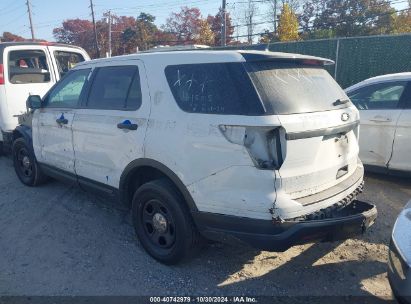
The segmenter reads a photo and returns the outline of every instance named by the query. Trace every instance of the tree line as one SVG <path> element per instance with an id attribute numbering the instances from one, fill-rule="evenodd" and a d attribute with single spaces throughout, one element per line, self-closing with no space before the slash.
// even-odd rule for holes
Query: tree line
<path id="1" fill-rule="evenodd" d="M 226 40 L 228 45 L 233 45 L 256 42 L 265 43 L 280 41 L 290 41 L 340 37 L 346 37 L 370 35 L 407 33 L 411 32 L 411 0 L 408 0 L 408 9 L 396 10 L 388 0 L 266 0 L 270 5 L 267 14 L 272 21 L 271 26 L 260 33 L 255 33 L 255 28 L 259 23 L 256 19 L 257 6 L 255 1 L 247 0 L 249 4 L 244 7 L 243 21 L 247 29 L 247 35 L 233 37 L 235 28 L 230 13 L 226 14 L 227 25 Z M 57 42 L 79 45 L 88 51 L 93 57 L 104 56 L 109 48 L 109 31 L 108 20 L 112 21 L 111 27 L 112 55 L 118 55 L 127 54 L 146 50 L 159 45 L 204 44 L 211 46 L 220 46 L 222 35 L 222 12 L 221 8 L 215 15 L 203 16 L 199 8 L 193 7 L 183 7 L 177 12 L 172 12 L 164 25 L 157 26 L 155 16 L 142 11 L 137 17 L 129 16 L 120 16 L 106 12 L 101 19 L 96 21 L 96 26 L 99 54 L 95 51 L 94 42 L 93 24 L 90 20 L 80 19 L 69 19 L 64 21 L 61 26 L 53 29 L 53 34 Z M 5 31 L 2 41 L 20 41 L 24 38 Z"/>

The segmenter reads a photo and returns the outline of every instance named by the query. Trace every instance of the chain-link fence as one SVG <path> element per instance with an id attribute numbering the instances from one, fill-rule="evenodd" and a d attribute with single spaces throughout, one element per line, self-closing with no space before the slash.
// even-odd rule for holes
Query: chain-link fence
<path id="1" fill-rule="evenodd" d="M 269 51 L 287 52 L 304 54 L 323 57 L 334 60 L 337 63 L 333 66 L 328 67 L 328 71 L 337 81 L 340 85 L 344 88 L 368 78 L 379 75 L 394 73 L 411 71 L 411 34 L 403 35 L 389 35 L 347 38 L 316 40 L 293 42 L 287 42 L 273 43 L 268 45 Z M 244 48 L 248 49 L 262 49 L 261 45 Z"/>

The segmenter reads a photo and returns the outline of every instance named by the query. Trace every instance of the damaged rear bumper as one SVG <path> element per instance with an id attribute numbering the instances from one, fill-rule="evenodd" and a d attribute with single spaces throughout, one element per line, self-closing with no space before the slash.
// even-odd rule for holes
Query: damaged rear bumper
<path id="1" fill-rule="evenodd" d="M 241 241 L 261 250 L 274 251 L 284 251 L 295 245 L 320 241 L 325 242 L 346 239 L 365 232 L 374 222 L 377 216 L 377 210 L 374 204 L 356 200 L 345 208 L 340 210 L 338 214 L 333 214 L 333 218 L 328 218 L 317 220 L 291 221 L 277 222 L 231 216 L 200 212 L 192 214 L 198 228 L 203 235 L 210 239 L 222 241 L 228 241 L 233 238 Z"/>

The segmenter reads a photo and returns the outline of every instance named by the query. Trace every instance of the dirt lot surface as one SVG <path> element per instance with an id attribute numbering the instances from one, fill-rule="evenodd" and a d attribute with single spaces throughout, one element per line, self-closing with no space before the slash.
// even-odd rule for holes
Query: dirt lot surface
<path id="1" fill-rule="evenodd" d="M 0 157 L 0 295 L 218 295 L 310 295 L 371 295 L 377 297 L 392 297 L 386 274 L 387 246 L 394 221 L 401 209 L 411 197 L 411 180 L 372 175 L 366 177 L 366 190 L 362 198 L 376 203 L 379 210 L 379 217 L 376 224 L 362 237 L 341 242 L 307 245 L 295 247 L 283 253 L 260 252 L 241 245 L 213 244 L 204 249 L 198 257 L 182 265 L 169 267 L 159 264 L 148 256 L 137 241 L 132 228 L 128 211 L 120 206 L 59 182 L 53 181 L 38 188 L 26 188 L 17 179 L 10 159 Z"/>

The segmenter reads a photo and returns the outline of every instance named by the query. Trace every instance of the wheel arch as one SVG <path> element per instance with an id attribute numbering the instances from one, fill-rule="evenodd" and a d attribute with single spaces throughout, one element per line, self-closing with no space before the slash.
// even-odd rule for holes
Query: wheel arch
<path id="1" fill-rule="evenodd" d="M 32 130 L 30 127 L 22 125 L 19 125 L 13 130 L 12 135 L 12 142 L 19 138 L 24 138 L 24 139 L 27 143 L 31 153 L 34 155 L 34 151 L 32 137 Z"/>
<path id="2" fill-rule="evenodd" d="M 134 191 L 140 186 L 146 182 L 159 178 L 168 178 L 175 186 L 184 199 L 190 212 L 194 212 L 198 211 L 197 207 L 191 195 L 186 187 L 179 177 L 169 168 L 163 164 L 153 159 L 142 158 L 133 161 L 127 165 L 120 178 L 119 191 L 119 197 L 121 202 L 128 206 L 130 206 Z"/>

